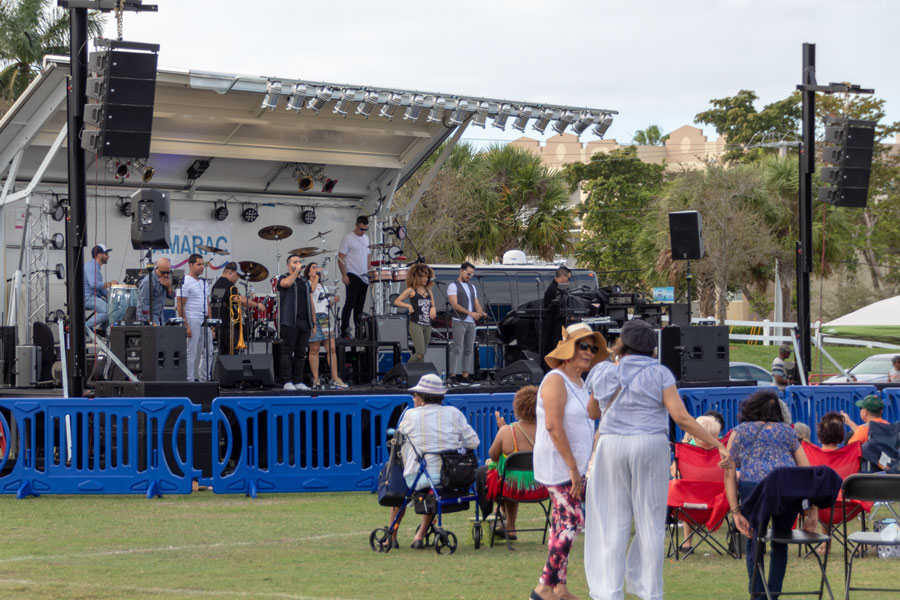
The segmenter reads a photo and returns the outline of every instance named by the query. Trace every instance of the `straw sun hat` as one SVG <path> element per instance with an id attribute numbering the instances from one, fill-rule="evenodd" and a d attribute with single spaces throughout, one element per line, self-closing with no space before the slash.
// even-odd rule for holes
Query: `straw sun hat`
<path id="1" fill-rule="evenodd" d="M 590 366 L 592 367 L 599 362 L 608 358 L 609 354 L 605 340 L 601 333 L 593 331 L 589 326 L 583 323 L 577 323 L 562 329 L 562 338 L 558 343 L 556 348 L 545 356 L 546 363 L 552 368 L 557 368 L 561 363 L 575 357 L 576 343 L 580 340 L 587 338 L 593 338 L 591 343 L 599 348 L 598 352 L 593 356 Z"/>

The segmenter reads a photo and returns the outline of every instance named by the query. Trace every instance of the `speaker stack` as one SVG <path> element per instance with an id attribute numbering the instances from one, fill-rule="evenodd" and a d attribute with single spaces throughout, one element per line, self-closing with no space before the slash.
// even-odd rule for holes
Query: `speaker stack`
<path id="1" fill-rule="evenodd" d="M 671 326 L 661 329 L 661 343 L 660 362 L 671 370 L 677 380 L 694 382 L 705 381 L 729 381 L 729 349 L 728 326 L 703 326 L 685 327 Z"/>
<path id="2" fill-rule="evenodd" d="M 186 349 L 185 327 L 127 326 L 112 326 L 110 330 L 110 349 L 140 381 L 187 381 Z M 122 380 L 126 376 L 115 366 L 112 380 Z"/>

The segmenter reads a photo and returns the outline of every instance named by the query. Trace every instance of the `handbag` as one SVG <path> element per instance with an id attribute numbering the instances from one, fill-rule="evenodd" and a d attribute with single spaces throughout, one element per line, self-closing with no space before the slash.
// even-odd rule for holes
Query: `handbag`
<path id="1" fill-rule="evenodd" d="M 406 480 L 403 473 L 404 469 L 400 448 L 399 431 L 389 443 L 391 447 L 388 461 L 382 467 L 379 473 L 377 483 L 377 493 L 378 503 L 383 506 L 394 507 L 401 506 L 409 491 Z"/>
<path id="2" fill-rule="evenodd" d="M 477 458 L 472 450 L 460 449 L 440 452 L 442 463 L 440 477 L 440 484 L 442 488 L 453 489 L 466 489 L 474 483 L 478 463 Z"/>

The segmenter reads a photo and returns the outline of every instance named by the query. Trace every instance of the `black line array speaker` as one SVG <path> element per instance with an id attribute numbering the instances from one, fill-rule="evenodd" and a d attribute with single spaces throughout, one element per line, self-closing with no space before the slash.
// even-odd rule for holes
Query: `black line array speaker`
<path id="1" fill-rule="evenodd" d="M 168 249 L 170 245 L 170 216 L 169 197 L 168 193 L 153 189 L 140 189 L 131 196 L 132 208 L 131 240 L 133 249 Z"/>
<path id="2" fill-rule="evenodd" d="M 690 381 L 727 381 L 729 377 L 729 349 L 728 326 L 700 326 L 686 327 L 670 326 L 662 329 L 660 361 L 671 370 L 677 380 Z"/>
<path id="3" fill-rule="evenodd" d="M 669 213 L 671 248 L 673 260 L 694 260 L 701 259 L 704 254 L 704 245 L 702 235 L 702 218 L 698 211 L 680 211 Z"/>
<path id="4" fill-rule="evenodd" d="M 219 384 L 222 388 L 247 387 L 270 387 L 274 385 L 273 357 L 267 354 L 245 354 L 241 355 L 220 355 L 217 360 L 216 369 L 218 376 Z"/>
<path id="5" fill-rule="evenodd" d="M 496 379 L 497 383 L 504 385 L 524 385 L 531 384 L 536 385 L 540 384 L 544 374 L 539 364 L 534 359 L 518 360 L 504 368 L 497 374 Z"/>
<path id="6" fill-rule="evenodd" d="M 110 330 L 110 349 L 140 381 L 187 381 L 186 349 L 186 336 L 184 327 L 133 326 L 112 326 Z M 126 376 L 114 365 L 111 380 L 123 380 Z"/>
<path id="7" fill-rule="evenodd" d="M 432 373 L 439 376 L 439 374 L 434 364 L 427 362 L 409 362 L 395 365 L 384 375 L 383 379 L 384 385 L 407 388 L 416 385 L 421 377 L 426 374 Z"/>

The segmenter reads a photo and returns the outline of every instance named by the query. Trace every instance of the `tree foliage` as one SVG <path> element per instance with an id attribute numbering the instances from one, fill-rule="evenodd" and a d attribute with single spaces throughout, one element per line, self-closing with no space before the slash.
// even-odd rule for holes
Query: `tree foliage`
<path id="1" fill-rule="evenodd" d="M 658 125 L 649 125 L 646 129 L 635 132 L 633 139 L 633 143 L 640 145 L 662 146 L 669 139 L 669 134 L 663 135 L 661 130 Z"/>

